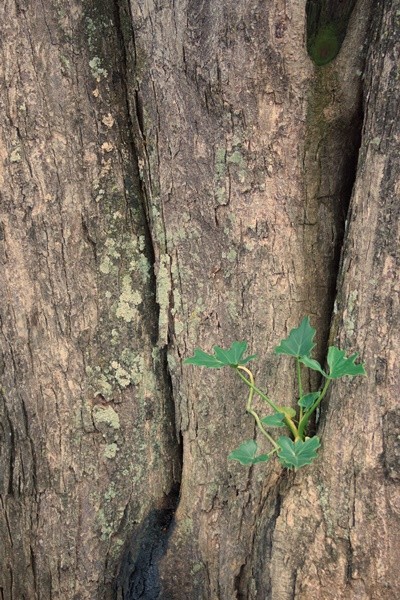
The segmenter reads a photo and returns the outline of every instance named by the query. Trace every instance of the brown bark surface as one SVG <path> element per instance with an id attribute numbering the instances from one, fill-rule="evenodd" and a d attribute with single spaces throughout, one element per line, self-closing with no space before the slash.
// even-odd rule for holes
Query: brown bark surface
<path id="1" fill-rule="evenodd" d="M 153 0 L 69 2 L 6 2 L 0 10 L 1 35 L 0 224 L 0 541 L 0 599 L 192 600 L 391 599 L 400 596 L 395 564 L 399 550 L 398 371 L 395 362 L 399 321 L 398 282 L 398 83 L 399 1 L 357 1 L 338 57 L 326 66 L 317 67 L 306 54 L 307 29 L 304 0 L 245 1 Z M 293 474 L 273 462 L 248 468 L 227 460 L 227 454 L 243 440 L 257 437 L 251 419 L 245 415 L 245 392 L 231 374 L 181 365 L 197 346 L 206 350 L 244 338 L 260 356 L 254 375 L 281 405 L 294 403 L 295 378 L 288 360 L 272 354 L 275 344 L 308 313 L 318 332 L 317 358 L 324 359 L 328 340 L 349 352 L 359 350 L 369 377 L 335 383 L 316 428 L 324 443 L 317 463 Z M 346 13 L 345 4 L 333 1 L 319 19 Z M 177 482 L 180 500 L 175 513 Z"/>
<path id="2" fill-rule="evenodd" d="M 5 600 L 39 599 L 94 599 L 114 597 L 115 578 L 124 545 L 152 508 L 160 508 L 178 475 L 177 446 L 171 423 L 174 418 L 164 360 L 156 345 L 158 324 L 151 242 L 140 194 L 137 160 L 134 154 L 125 92 L 124 51 L 113 3 L 53 2 L 3 2 L 0 9 L 1 37 L 1 115 L 0 227 L 1 295 L 0 303 L 1 439 L 0 472 L 0 597 Z"/>

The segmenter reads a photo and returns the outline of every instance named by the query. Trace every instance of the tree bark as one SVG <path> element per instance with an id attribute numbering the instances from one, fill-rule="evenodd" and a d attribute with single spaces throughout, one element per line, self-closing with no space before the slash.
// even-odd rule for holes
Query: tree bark
<path id="1" fill-rule="evenodd" d="M 99 599 L 288 600 L 294 598 L 392 599 L 400 595 L 395 566 L 398 550 L 399 481 L 396 334 L 400 320 L 398 297 L 398 83 L 396 79 L 399 0 L 324 3 L 317 17 L 308 2 L 308 28 L 304 0 L 201 2 L 197 0 L 74 1 L 65 6 L 54 0 L 45 5 L 6 2 L 2 10 L 2 86 L 0 253 L 3 294 L 0 300 L 1 453 L 0 458 L 0 597 L 7 599 Z M 349 352 L 359 350 L 369 377 L 335 384 L 315 426 L 323 445 L 317 463 L 293 474 L 273 462 L 248 468 L 226 460 L 228 453 L 243 440 L 258 437 L 245 411 L 244 390 L 229 374 L 181 365 L 197 345 L 206 350 L 244 338 L 259 355 L 255 375 L 280 405 L 295 404 L 295 376 L 285 358 L 273 355 L 273 347 L 308 313 L 318 332 L 317 358 L 323 360 L 329 342 Z M 330 62 L 316 66 L 306 51 L 323 27 L 340 31 L 339 51 Z"/>
<path id="2" fill-rule="evenodd" d="M 174 412 L 164 353 L 157 345 L 158 316 L 153 269 L 153 251 L 141 193 L 126 94 L 124 55 L 117 9 L 112 3 L 6 2 L 1 6 L 2 46 L 1 213 L 1 409 L 0 596 L 5 600 L 115 598 L 115 577 L 128 536 L 138 530 L 151 510 L 161 510 L 179 476 L 179 451 L 174 432 Z"/>

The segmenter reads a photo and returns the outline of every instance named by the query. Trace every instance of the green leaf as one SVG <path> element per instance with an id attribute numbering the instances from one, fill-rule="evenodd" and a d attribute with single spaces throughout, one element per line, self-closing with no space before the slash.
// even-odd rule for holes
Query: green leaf
<path id="1" fill-rule="evenodd" d="M 224 365 L 236 367 L 236 366 L 245 364 L 254 358 L 257 355 L 253 355 L 244 359 L 243 360 L 243 356 L 247 348 L 247 342 L 244 341 L 240 342 L 234 341 L 230 348 L 226 350 L 218 346 L 214 346 L 214 352 L 217 359 L 221 361 Z"/>
<path id="2" fill-rule="evenodd" d="M 258 449 L 257 444 L 254 440 L 248 440 L 250 441 L 243 442 L 238 448 L 234 450 L 229 454 L 228 459 L 233 460 L 237 460 L 243 465 L 256 464 L 260 462 L 265 462 L 270 459 L 268 455 L 259 455 L 257 458 L 255 455 Z"/>
<path id="3" fill-rule="evenodd" d="M 277 453 L 281 463 L 287 468 L 293 468 L 297 469 L 301 467 L 312 463 L 317 456 L 317 450 L 320 446 L 320 441 L 318 437 L 313 437 L 304 441 L 300 440 L 295 442 L 288 437 L 282 435 L 277 441 L 281 449 Z"/>
<path id="4" fill-rule="evenodd" d="M 218 360 L 215 356 L 208 354 L 200 349 L 196 348 L 193 356 L 185 359 L 184 362 L 186 364 L 192 364 L 198 366 L 204 366 L 208 368 L 221 368 L 226 365 Z"/>
<path id="5" fill-rule="evenodd" d="M 245 358 L 242 357 L 247 348 L 247 342 L 244 341 L 240 342 L 234 341 L 229 349 L 223 349 L 218 346 L 214 346 L 214 355 L 209 354 L 198 348 L 195 349 L 194 356 L 188 358 L 184 360 L 184 364 L 192 364 L 198 366 L 204 366 L 208 368 L 221 368 L 225 366 L 237 367 L 239 365 L 244 365 L 257 356 L 255 354 Z"/>
<path id="6" fill-rule="evenodd" d="M 314 392 L 305 395 L 300 398 L 298 402 L 299 406 L 306 409 L 307 410 L 314 404 L 315 400 L 319 397 L 320 393 L 321 392 Z"/>
<path id="7" fill-rule="evenodd" d="M 348 357 L 345 357 L 345 352 L 336 347 L 329 347 L 327 361 L 330 368 L 329 378 L 334 379 L 346 376 L 366 375 L 364 366 L 362 363 L 358 364 L 354 364 L 354 361 L 358 358 L 358 353 L 355 353 Z"/>
<path id="8" fill-rule="evenodd" d="M 257 358 L 257 354 L 253 354 L 245 358 L 242 358 L 239 364 L 241 365 L 245 365 L 246 364 L 255 358 Z"/>
<path id="9" fill-rule="evenodd" d="M 307 356 L 304 356 L 299 359 L 301 363 L 305 365 L 307 367 L 320 373 L 325 377 L 327 377 L 327 375 L 323 370 L 319 362 Z"/>
<path id="10" fill-rule="evenodd" d="M 280 413 L 275 413 L 267 416 L 262 419 L 261 420 L 262 423 L 270 427 L 284 427 L 285 425 L 284 421 L 285 415 L 286 414 Z"/>
<path id="11" fill-rule="evenodd" d="M 281 341 L 280 345 L 275 348 L 275 353 L 298 357 L 308 356 L 315 345 L 313 341 L 316 331 L 310 324 L 309 317 L 304 317 L 299 327 L 292 329 L 288 337 Z"/>
<path id="12" fill-rule="evenodd" d="M 283 407 L 279 406 L 280 411 L 286 416 L 290 418 L 292 418 L 296 416 L 296 410 L 291 407 Z"/>
<path id="13" fill-rule="evenodd" d="M 270 458 L 271 457 L 267 454 L 263 454 L 254 458 L 253 464 L 256 464 L 262 462 L 267 462 Z"/>

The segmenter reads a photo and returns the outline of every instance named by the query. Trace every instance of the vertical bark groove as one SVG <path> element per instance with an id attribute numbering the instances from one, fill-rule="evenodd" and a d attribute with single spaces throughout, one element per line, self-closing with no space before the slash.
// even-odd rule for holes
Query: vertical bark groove
<path id="1" fill-rule="evenodd" d="M 137 73 L 137 50 L 135 46 L 132 15 L 129 3 L 125 0 L 115 0 L 115 22 L 123 60 L 123 79 L 128 119 L 130 140 L 132 154 L 135 158 L 136 177 L 140 184 L 138 193 L 144 216 L 145 235 L 151 268 L 150 277 L 153 294 L 156 332 L 152 339 L 154 347 L 158 349 L 160 366 L 159 375 L 164 384 L 166 406 L 169 413 L 167 417 L 171 427 L 171 438 L 175 440 L 175 448 L 171 448 L 171 460 L 179 459 L 175 468 L 173 485 L 170 491 L 158 500 L 160 507 L 151 511 L 131 540 L 127 541 L 128 550 L 122 559 L 121 570 L 117 584 L 117 598 L 129 600 L 156 600 L 159 596 L 161 585 L 159 581 L 158 564 L 165 550 L 179 498 L 182 454 L 182 439 L 176 427 L 175 405 L 167 357 L 166 345 L 169 339 L 161 329 L 160 311 L 167 311 L 169 328 L 171 305 L 170 291 L 168 294 L 168 306 L 161 306 L 158 289 L 167 282 L 157 280 L 157 273 L 160 274 L 160 261 L 156 259 L 166 251 L 158 234 L 151 215 L 152 207 L 148 195 L 151 189 L 144 184 L 145 174 L 151 176 L 146 165 L 148 160 L 144 130 L 143 108 L 136 81 Z"/>
<path id="2" fill-rule="evenodd" d="M 1 183 L 0 223 L 0 261 L 4 294 L 0 299 L 1 390 L 0 517 L 0 585 L 6 598 L 104 600 L 115 597 L 115 579 L 125 545 L 149 512 L 157 508 L 179 478 L 180 465 L 174 426 L 175 419 L 163 348 L 158 349 L 158 301 L 155 286 L 151 240 L 141 195 L 138 162 L 133 147 L 123 70 L 122 40 L 115 19 L 116 6 L 102 0 L 73 1 L 63 8 L 57 0 L 45 4 L 1 5 L 1 77 L 4 93 L 0 97 L 5 120 L 0 129 Z"/>
<path id="3" fill-rule="evenodd" d="M 346 19 L 346 25 L 341 42 L 342 48 L 338 57 L 328 65 L 315 67 L 315 78 L 308 97 L 307 133 L 303 160 L 305 185 L 304 244 L 307 268 L 316 271 L 314 281 L 319 278 L 325 280 L 325 294 L 314 296 L 310 288 L 310 298 L 318 304 L 310 303 L 310 312 L 322 315 L 318 323 L 318 353 L 321 360 L 325 356 L 332 318 L 347 216 L 357 168 L 358 154 L 361 142 L 363 89 L 362 77 L 368 45 L 370 14 L 369 3 L 358 3 L 350 19 L 349 40 L 345 35 L 354 3 L 348 2 L 349 6 L 328 3 L 317 21 L 341 20 Z M 358 44 L 361 50 L 356 54 L 352 48 Z M 346 13 L 343 18 L 341 11 Z"/>

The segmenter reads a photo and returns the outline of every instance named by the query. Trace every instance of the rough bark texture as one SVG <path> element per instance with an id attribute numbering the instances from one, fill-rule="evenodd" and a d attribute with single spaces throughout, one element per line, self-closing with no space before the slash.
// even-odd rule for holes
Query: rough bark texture
<path id="1" fill-rule="evenodd" d="M 0 190 L 0 258 L 2 285 L 0 304 L 0 540 L 0 599 L 233 600 L 345 599 L 392 599 L 400 595 L 395 566 L 399 547 L 398 372 L 395 362 L 399 321 L 397 165 L 399 143 L 397 57 L 400 1 L 358 0 L 348 24 L 346 2 L 328 2 L 317 18 L 323 26 L 335 21 L 345 37 L 336 60 L 318 68 L 307 54 L 305 0 L 237 1 L 163 0 L 52 2 L 7 2 L 0 8 L 2 112 Z M 194 350 L 245 338 L 260 355 L 256 375 L 282 405 L 293 401 L 294 375 L 284 359 L 272 355 L 273 346 L 307 313 L 319 332 L 317 354 L 324 357 L 329 334 L 346 350 L 360 350 L 369 378 L 336 384 L 318 425 L 324 444 L 318 463 L 295 474 L 283 471 L 276 462 L 248 469 L 225 459 L 240 441 L 257 435 L 245 413 L 242 387 L 227 373 L 182 367 L 182 359 Z M 347 225 L 340 275 L 337 281 L 346 217 Z"/>
<path id="2" fill-rule="evenodd" d="M 399 443 L 394 433 L 399 421 L 398 391 L 400 380 L 396 358 L 400 348 L 396 330 L 399 322 L 399 189 L 397 164 L 399 153 L 399 93 L 397 67 L 399 34 L 398 2 L 385 3 L 382 20 L 376 19 L 365 75 L 364 126 L 356 179 L 351 204 L 331 336 L 344 348 L 360 350 L 368 369 L 368 377 L 362 380 L 337 383 L 331 394 L 328 408 L 320 426 L 325 445 L 316 468 L 298 476 L 294 486 L 285 496 L 272 538 L 271 598 L 388 599 L 399 596 L 399 583 L 396 574 L 397 555 L 400 547 L 399 524 L 400 497 L 399 486 Z M 377 7 L 378 15 L 383 5 Z"/>
<path id="3" fill-rule="evenodd" d="M 112 598 L 115 576 L 127 537 L 152 509 L 160 508 L 178 475 L 178 450 L 172 427 L 174 418 L 164 360 L 157 348 L 157 316 L 152 247 L 140 195 L 138 170 L 126 100 L 123 50 L 113 3 L 3 2 L 1 8 L 1 157 L 0 255 L 1 265 L 1 336 L 0 597 L 7 600 L 69 598 Z"/>

